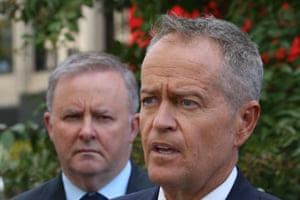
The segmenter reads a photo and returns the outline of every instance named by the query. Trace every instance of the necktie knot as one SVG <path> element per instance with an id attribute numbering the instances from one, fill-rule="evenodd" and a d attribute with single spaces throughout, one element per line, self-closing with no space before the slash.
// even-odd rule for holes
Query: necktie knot
<path id="1" fill-rule="evenodd" d="M 100 194 L 96 192 L 89 192 L 91 193 L 87 193 L 79 200 L 108 200 L 106 197 L 101 194 Z"/>

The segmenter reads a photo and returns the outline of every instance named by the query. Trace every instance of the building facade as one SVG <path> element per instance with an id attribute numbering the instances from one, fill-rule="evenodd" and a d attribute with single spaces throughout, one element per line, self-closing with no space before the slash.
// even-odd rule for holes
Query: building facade
<path id="1" fill-rule="evenodd" d="M 47 88 L 49 73 L 61 62 L 72 53 L 80 51 L 105 51 L 107 46 L 106 42 L 113 38 L 124 42 L 128 37 L 128 30 L 126 25 L 128 16 L 126 12 L 116 12 L 109 20 L 101 11 L 102 5 L 99 3 L 92 8 L 83 7 L 83 18 L 79 20 L 79 32 L 74 42 L 61 46 L 55 51 L 46 48 L 40 49 L 30 45 L 23 47 L 24 42 L 23 35 L 32 33 L 32 28 L 24 25 L 22 22 L 13 22 L 9 21 L 4 17 L 0 15 L 0 124 L 5 124 L 10 126 L 20 122 L 24 122 L 32 120 L 42 124 L 42 114 L 39 109 L 45 101 L 45 92 Z M 114 29 L 114 34 L 111 36 L 111 31 L 107 30 L 108 25 Z"/>

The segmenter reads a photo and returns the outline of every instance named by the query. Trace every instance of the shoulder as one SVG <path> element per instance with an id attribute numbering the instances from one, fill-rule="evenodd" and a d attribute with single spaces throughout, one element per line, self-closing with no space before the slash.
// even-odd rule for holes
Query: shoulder
<path id="1" fill-rule="evenodd" d="M 158 196 L 159 188 L 160 187 L 156 186 L 154 187 L 153 187 L 129 194 L 113 199 L 114 200 L 156 200 Z"/>
<path id="2" fill-rule="evenodd" d="M 131 171 L 130 178 L 138 180 L 144 182 L 150 183 L 150 181 L 146 170 L 136 165 L 135 163 L 131 162 Z M 153 185 L 152 183 L 151 185 Z"/>
<path id="3" fill-rule="evenodd" d="M 45 200 L 48 198 L 58 197 L 58 195 L 62 197 L 63 198 L 56 198 L 57 200 L 59 199 L 63 199 L 65 198 L 63 185 L 62 182 L 61 177 L 60 175 L 40 185 L 22 193 L 12 198 L 11 200 L 26 200 L 30 199 L 41 200 Z"/>
<path id="4" fill-rule="evenodd" d="M 260 200 L 281 200 L 279 198 L 267 193 L 263 191 L 259 191 L 260 195 Z"/>
<path id="5" fill-rule="evenodd" d="M 267 193 L 252 186 L 249 182 L 243 175 L 239 170 L 238 173 L 238 174 L 234 184 L 227 198 L 227 200 L 236 200 L 240 199 L 247 200 L 278 200 L 280 199 L 276 197 Z"/>
<path id="6" fill-rule="evenodd" d="M 150 180 L 148 176 L 147 171 L 137 166 L 137 165 L 132 162 L 131 163 L 131 167 L 132 165 L 131 172 L 126 193 L 130 193 L 155 186 Z"/>

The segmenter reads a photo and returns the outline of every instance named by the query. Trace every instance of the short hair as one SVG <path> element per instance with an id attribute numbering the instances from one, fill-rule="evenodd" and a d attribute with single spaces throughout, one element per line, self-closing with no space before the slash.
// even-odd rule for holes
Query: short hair
<path id="1" fill-rule="evenodd" d="M 171 33 L 175 33 L 178 34 L 186 39 L 194 39 L 200 36 L 212 39 L 220 48 L 224 56 L 224 67 L 222 71 L 217 85 L 222 91 L 230 104 L 233 108 L 237 108 L 245 102 L 252 99 L 259 101 L 261 91 L 263 76 L 263 64 L 256 44 L 250 40 L 248 35 L 235 25 L 224 20 L 218 19 L 212 16 L 195 18 L 195 19 L 179 17 L 174 15 L 163 15 L 154 26 L 153 30 L 154 34 L 152 39 L 148 47 L 147 52 L 148 52 L 154 44 L 164 36 Z M 203 49 L 199 49 L 199 51 L 203 51 Z"/>
<path id="2" fill-rule="evenodd" d="M 136 79 L 133 73 L 126 64 L 122 63 L 118 58 L 112 55 L 104 53 L 94 52 L 82 52 L 70 56 L 63 62 L 56 67 L 49 77 L 48 83 L 47 98 L 47 108 L 50 113 L 52 110 L 52 105 L 54 96 L 54 92 L 58 81 L 64 75 L 69 75 L 80 74 L 86 72 L 113 71 L 119 73 L 122 77 L 125 83 L 128 92 L 129 100 L 128 98 L 129 108 L 129 112 L 132 114 L 136 113 L 139 107 L 138 87 Z"/>

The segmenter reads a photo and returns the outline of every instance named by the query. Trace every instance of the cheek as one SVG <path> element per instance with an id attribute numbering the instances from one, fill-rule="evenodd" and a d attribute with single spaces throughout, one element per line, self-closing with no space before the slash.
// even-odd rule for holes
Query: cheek
<path id="1" fill-rule="evenodd" d="M 144 151 L 144 154 L 147 150 L 147 139 L 148 139 L 147 135 L 143 132 L 141 130 L 141 139 L 142 147 Z"/>
<path id="2" fill-rule="evenodd" d="M 212 160 L 216 159 L 224 154 L 227 154 L 230 150 L 231 152 L 232 144 L 231 145 L 232 137 L 232 133 L 228 130 L 226 126 L 222 126 L 214 125 L 216 126 L 212 126 L 204 132 L 202 133 L 200 138 L 198 138 L 200 151 L 205 152 L 206 156 L 208 160 Z"/>
<path id="3" fill-rule="evenodd" d="M 151 124 L 149 123 L 147 124 L 144 120 L 142 124 L 141 122 L 140 128 L 141 140 L 143 147 L 143 148 L 147 148 L 147 142 L 149 138 L 149 136 L 151 129 Z"/>
<path id="4" fill-rule="evenodd" d="M 62 123 L 56 122 L 56 126 L 53 126 L 52 133 L 52 140 L 55 144 L 60 146 L 60 148 L 65 149 L 70 148 L 71 144 L 75 143 L 77 133 L 77 129 L 75 127 L 71 126 L 66 126 L 66 125 Z"/>
<path id="5" fill-rule="evenodd" d="M 143 134 L 149 132 L 152 127 L 153 120 L 154 118 L 154 114 L 152 114 L 152 113 L 141 110 L 140 117 L 140 124 L 139 129 L 140 127 L 140 132 Z"/>
<path id="6" fill-rule="evenodd" d="M 148 158 L 147 159 L 149 151 L 148 147 L 147 143 L 148 145 L 149 136 L 151 128 L 151 125 L 150 124 L 146 125 L 148 124 L 143 120 L 142 122 L 141 120 L 140 127 L 141 140 L 144 156 L 146 162 Z"/>
<path id="7" fill-rule="evenodd" d="M 214 152 L 216 147 L 221 143 L 223 139 L 219 137 L 221 131 L 217 128 L 215 128 L 215 123 L 211 123 L 210 119 L 208 121 L 204 119 L 192 121 L 193 120 L 183 120 L 182 118 L 181 123 L 185 126 L 182 129 L 184 139 L 186 148 L 188 149 L 188 151 L 192 152 L 191 156 L 194 157 L 207 157 Z"/>
<path id="8" fill-rule="evenodd" d="M 146 119 L 142 113 L 140 116 L 140 123 L 139 127 L 142 139 L 142 143 L 143 142 L 143 138 L 145 138 L 146 132 L 147 128 L 148 130 L 146 123 L 147 125 L 147 120 L 146 122 L 147 117 Z M 150 119 L 150 116 L 149 117 Z M 149 119 L 148 120 L 149 122 Z"/>
<path id="9" fill-rule="evenodd" d="M 104 129 L 102 128 L 100 132 L 99 130 L 97 134 L 98 140 L 98 142 L 101 143 L 104 148 L 108 151 L 115 151 L 116 149 L 120 149 L 124 150 L 128 145 L 128 144 L 130 141 L 130 133 L 128 129 L 128 127 L 110 127 L 106 129 Z"/>

